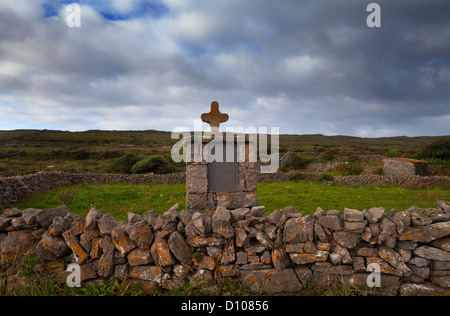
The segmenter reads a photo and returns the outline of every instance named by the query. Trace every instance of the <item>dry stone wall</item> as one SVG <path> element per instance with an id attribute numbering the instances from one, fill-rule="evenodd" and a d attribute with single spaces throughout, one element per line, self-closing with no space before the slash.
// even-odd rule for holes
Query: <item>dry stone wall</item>
<path id="1" fill-rule="evenodd" d="M 39 172 L 31 175 L 8 177 L 0 177 L 0 210 L 10 207 L 21 200 L 29 194 L 41 192 L 51 189 L 57 186 L 67 186 L 84 183 L 128 183 L 133 184 L 164 183 L 175 184 L 185 183 L 186 179 L 185 173 L 163 174 L 139 174 L 135 175 L 115 174 L 81 173 L 53 172 Z M 430 176 L 426 177 L 405 175 L 388 176 L 384 175 L 364 175 L 360 176 L 337 176 L 333 177 L 333 183 L 343 185 L 387 185 L 404 186 L 417 188 L 450 184 L 450 177 L 446 176 Z M 306 172 L 302 173 L 290 172 L 276 172 L 278 173 L 258 174 L 258 182 L 279 182 L 302 179 L 308 181 L 320 181 L 321 173 L 314 173 Z"/>
<path id="2" fill-rule="evenodd" d="M 404 211 L 390 211 L 377 207 L 361 211 L 352 209 L 324 211 L 319 207 L 313 215 L 303 215 L 292 207 L 274 211 L 267 217 L 265 207 L 230 209 L 220 206 L 211 211 L 179 212 L 177 204 L 162 215 L 151 210 L 141 215 L 128 213 L 128 222 L 119 222 L 110 214 L 104 214 L 92 208 L 86 218 L 73 214 L 64 206 L 48 210 L 28 209 L 24 210 L 8 209 L 0 217 L 0 278 L 2 285 L 13 286 L 20 278 L 20 270 L 17 264 L 28 251 L 32 251 L 37 260 L 36 271 L 49 271 L 64 280 L 66 265 L 73 261 L 81 266 L 81 283 L 106 278 L 116 278 L 125 282 L 140 282 L 151 287 L 173 288 L 185 283 L 211 285 L 224 277 L 237 279 L 249 290 L 256 293 L 269 294 L 284 292 L 293 293 L 300 291 L 310 284 L 327 287 L 333 282 L 368 289 L 367 279 L 374 265 L 379 268 L 382 292 L 395 295 L 450 295 L 450 202 L 438 201 L 435 209 L 420 209 L 414 206 Z"/>

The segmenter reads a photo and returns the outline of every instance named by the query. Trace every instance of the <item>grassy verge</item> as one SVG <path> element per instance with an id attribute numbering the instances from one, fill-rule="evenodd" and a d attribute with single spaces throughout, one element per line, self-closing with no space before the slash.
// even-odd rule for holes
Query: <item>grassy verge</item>
<path id="1" fill-rule="evenodd" d="M 329 185 L 325 183 L 293 182 L 285 182 L 283 183 L 260 183 L 257 190 L 258 204 L 266 207 L 268 215 L 271 211 L 291 205 L 304 214 L 312 214 L 318 206 L 325 210 L 338 209 L 342 211 L 345 207 L 359 209 L 382 206 L 387 210 L 393 209 L 404 210 L 415 204 L 421 208 L 429 208 L 436 207 L 436 200 L 450 200 L 450 191 L 445 188 L 409 189 L 396 187 L 364 186 L 351 186 Z M 163 213 L 176 203 L 179 203 L 180 210 L 185 208 L 185 184 L 176 185 L 162 184 L 138 185 L 119 184 L 99 185 L 93 185 L 77 185 L 70 187 L 58 187 L 50 191 L 33 195 L 15 206 L 21 210 L 32 207 L 41 209 L 54 207 L 64 204 L 68 206 L 71 212 L 86 216 L 90 208 L 94 207 L 105 213 L 111 213 L 119 220 L 127 220 L 127 212 L 141 214 L 153 208 L 159 213 Z"/>
<path id="2" fill-rule="evenodd" d="M 270 211 L 291 205 L 304 214 L 313 214 L 318 206 L 325 210 L 334 209 L 342 210 L 345 208 L 352 208 L 360 210 L 373 207 L 383 207 L 388 211 L 393 208 L 400 210 L 404 210 L 416 204 L 419 208 L 431 208 L 436 207 L 436 200 L 450 200 L 450 191 L 445 188 L 413 189 L 409 189 L 389 186 L 354 186 L 332 185 L 324 183 L 292 182 L 286 182 L 282 183 L 266 183 L 258 185 L 258 204 L 266 206 L 266 209 Z"/>

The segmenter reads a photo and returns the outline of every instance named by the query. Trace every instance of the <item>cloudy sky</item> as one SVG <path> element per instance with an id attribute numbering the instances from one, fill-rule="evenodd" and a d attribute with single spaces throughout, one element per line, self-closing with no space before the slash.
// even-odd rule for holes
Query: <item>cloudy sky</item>
<path id="1" fill-rule="evenodd" d="M 0 129 L 52 129 L 78 131 L 93 129 L 114 130 L 138 130 L 153 129 L 170 131 L 181 125 L 194 130 L 194 121 L 204 112 L 208 112 L 212 101 L 218 100 L 221 111 L 229 114 L 230 118 L 222 127 L 280 127 L 280 133 L 301 134 L 349 135 L 362 137 L 438 135 L 450 135 L 450 0 L 387 0 L 377 1 L 381 8 L 381 28 L 370 28 L 366 25 L 368 0 L 96 0 L 69 1 L 29 0 L 0 0 Z M 76 2 L 81 6 L 81 28 L 67 26 L 67 5 Z"/>

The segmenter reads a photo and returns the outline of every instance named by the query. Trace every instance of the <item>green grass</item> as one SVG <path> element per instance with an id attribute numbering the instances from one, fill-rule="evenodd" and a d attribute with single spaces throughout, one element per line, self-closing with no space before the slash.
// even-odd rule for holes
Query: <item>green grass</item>
<path id="1" fill-rule="evenodd" d="M 325 183 L 295 182 L 285 182 L 283 183 L 260 183 L 257 190 L 258 204 L 267 207 L 266 215 L 274 211 L 291 205 L 304 214 L 313 214 L 318 206 L 325 210 L 334 209 L 342 210 L 346 207 L 361 210 L 372 207 L 383 207 L 388 211 L 393 208 L 404 210 L 413 205 L 423 208 L 431 208 L 436 207 L 436 200 L 445 200 L 450 201 L 450 191 L 446 188 L 410 189 L 396 187 L 364 186 L 351 186 L 329 185 Z M 112 213 L 118 220 L 123 221 L 127 219 L 127 212 L 142 214 L 152 208 L 161 214 L 178 202 L 180 211 L 185 208 L 185 185 L 154 184 L 146 185 L 111 184 L 102 185 L 77 185 L 70 187 L 58 187 L 50 191 L 33 195 L 15 206 L 22 210 L 33 207 L 42 209 L 55 207 L 63 204 L 67 205 L 71 212 L 86 216 L 90 208 L 94 207 L 104 213 Z M 60 194 L 69 191 L 73 194 Z"/>
<path id="2" fill-rule="evenodd" d="M 259 184 L 257 193 L 259 204 L 265 206 L 268 211 L 278 210 L 287 206 L 292 205 L 303 214 L 313 214 L 318 206 L 325 210 L 336 209 L 343 211 L 344 208 L 352 208 L 360 210 L 372 207 L 383 207 L 388 211 L 395 207 L 398 210 L 404 210 L 416 204 L 419 208 L 431 208 L 436 207 L 436 200 L 450 200 L 450 191 L 446 188 L 410 189 L 388 186 L 353 186 L 331 185 L 324 183 L 292 182 L 286 182 L 282 183 L 269 183 Z"/>
<path id="3" fill-rule="evenodd" d="M 178 202 L 181 209 L 185 208 L 185 184 L 179 184 L 172 185 L 164 184 L 137 185 L 123 184 L 110 184 L 106 185 L 92 184 L 84 184 L 67 187 L 58 187 L 47 192 L 39 193 L 32 196 L 15 206 L 20 209 L 33 208 L 43 209 L 55 207 L 59 205 L 64 204 L 74 213 L 86 216 L 92 206 L 104 213 L 111 213 L 120 221 L 127 221 L 127 212 L 132 212 L 138 214 L 142 214 L 152 208 L 161 214 Z M 73 197 L 72 201 L 66 201 L 61 192 L 73 189 Z"/>

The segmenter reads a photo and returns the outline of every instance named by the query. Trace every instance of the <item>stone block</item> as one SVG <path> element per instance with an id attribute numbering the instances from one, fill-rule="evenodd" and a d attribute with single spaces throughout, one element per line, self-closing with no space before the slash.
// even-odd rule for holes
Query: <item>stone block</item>
<path id="1" fill-rule="evenodd" d="M 450 235 L 450 222 L 438 222 L 440 223 L 435 223 L 428 226 L 415 228 L 408 228 L 401 234 L 398 237 L 400 241 L 406 240 L 410 240 L 414 242 L 423 243 L 428 243 L 437 239 L 439 239 Z"/>
<path id="2" fill-rule="evenodd" d="M 293 269 L 284 269 L 279 271 L 274 269 L 263 269 L 250 271 L 241 270 L 241 281 L 243 286 L 255 293 L 270 294 L 286 292 L 288 293 L 297 292 L 302 289 L 302 285 L 299 281 L 296 274 Z"/>
<path id="3" fill-rule="evenodd" d="M 421 246 L 413 250 L 414 255 L 430 260 L 440 261 L 444 261 L 446 262 L 450 261 L 450 252 L 447 252 L 441 249 L 436 248 L 428 246 Z"/>
<path id="4" fill-rule="evenodd" d="M 134 278 L 146 281 L 149 281 L 161 284 L 162 281 L 163 271 L 160 267 L 154 266 L 137 266 L 131 268 L 129 276 L 130 278 Z"/>
<path id="5" fill-rule="evenodd" d="M 284 229 L 283 240 L 286 243 L 300 243 L 308 241 L 314 241 L 314 218 L 311 214 L 303 217 L 291 218 L 286 221 Z"/>
<path id="6" fill-rule="evenodd" d="M 244 208 L 249 208 L 257 206 L 257 199 L 255 193 L 241 192 L 220 192 L 216 194 L 217 206 L 221 206 L 225 207 L 229 209 Z"/>
<path id="7" fill-rule="evenodd" d="M 204 194 L 208 192 L 208 166 L 201 164 L 189 164 L 186 168 L 186 190 L 188 194 L 194 193 L 197 194 Z"/>

